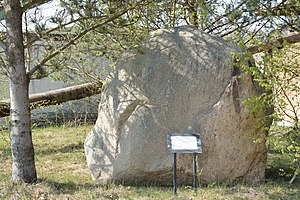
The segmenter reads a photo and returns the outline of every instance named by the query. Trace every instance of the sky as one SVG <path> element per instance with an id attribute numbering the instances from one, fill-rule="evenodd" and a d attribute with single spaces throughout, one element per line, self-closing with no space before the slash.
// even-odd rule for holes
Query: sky
<path id="1" fill-rule="evenodd" d="M 55 15 L 56 11 L 62 8 L 59 6 L 59 2 L 58 0 L 54 0 L 49 3 L 44 4 L 38 7 L 38 11 L 39 11 L 41 16 L 43 16 L 44 20 L 45 20 L 50 17 L 54 15 Z M 28 16 L 33 16 L 35 11 L 36 11 L 36 9 L 32 9 L 28 12 Z M 51 26 L 51 24 L 48 24 L 48 26 Z"/>
<path id="2" fill-rule="evenodd" d="M 50 3 L 42 4 L 44 5 L 40 6 L 39 7 L 45 16 L 50 16 L 54 14 L 56 10 L 60 8 L 59 3 L 60 2 L 56 0 L 52 0 Z"/>

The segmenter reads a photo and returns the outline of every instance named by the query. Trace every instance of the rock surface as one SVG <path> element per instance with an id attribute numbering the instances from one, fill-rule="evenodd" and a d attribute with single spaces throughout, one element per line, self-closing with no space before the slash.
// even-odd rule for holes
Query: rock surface
<path id="1" fill-rule="evenodd" d="M 167 150 L 167 133 L 192 133 L 199 132 L 202 138 L 203 152 L 199 157 L 200 181 L 204 183 L 209 183 L 221 181 L 229 182 L 238 181 L 258 181 L 264 178 L 266 163 L 266 147 L 264 142 L 254 142 L 255 139 L 264 137 L 266 132 L 255 132 L 255 126 L 258 120 L 248 116 L 248 110 L 242 104 L 242 100 L 260 93 L 259 89 L 253 82 L 251 77 L 243 75 L 239 78 L 240 73 L 238 69 L 231 66 L 233 61 L 231 53 L 239 50 L 220 38 L 203 33 L 190 27 L 180 27 L 173 29 L 160 30 L 153 33 L 150 37 L 140 48 L 136 53 L 128 53 L 117 63 L 115 72 L 107 83 L 101 97 L 98 119 L 94 128 L 85 140 L 85 148 L 88 165 L 94 179 L 99 179 L 105 181 L 121 181 L 125 183 L 135 183 L 165 185 L 172 185 L 173 155 Z M 177 161 L 178 184 L 192 184 L 192 154 L 179 154 Z"/>

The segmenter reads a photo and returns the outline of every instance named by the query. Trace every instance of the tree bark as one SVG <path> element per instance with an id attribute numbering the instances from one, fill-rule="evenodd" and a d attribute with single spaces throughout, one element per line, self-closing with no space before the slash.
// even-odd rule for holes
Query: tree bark
<path id="1" fill-rule="evenodd" d="M 34 149 L 32 140 L 31 125 L 31 119 L 29 105 L 29 97 L 28 93 L 29 89 L 29 78 L 26 73 L 24 58 L 24 49 L 22 29 L 22 9 L 19 0 L 4 0 L 4 6 L 6 26 L 6 31 L 7 35 L 6 40 L 6 50 L 8 73 L 10 89 L 10 99 L 11 103 L 10 114 L 11 141 L 12 159 L 12 182 L 34 182 L 37 178 L 34 157 Z"/>
<path id="2" fill-rule="evenodd" d="M 199 26 L 198 21 L 197 5 L 197 1 L 195 0 L 185 0 L 186 10 L 187 8 L 188 13 L 189 17 L 188 15 L 189 23 L 192 25 L 196 27 L 198 27 Z"/>
<path id="3" fill-rule="evenodd" d="M 32 109 L 43 107 L 51 105 L 54 105 L 69 101 L 83 98 L 91 96 L 100 93 L 102 88 L 102 83 L 100 82 L 96 82 L 94 83 L 87 83 L 79 85 L 71 86 L 69 87 L 56 90 L 49 91 L 44 93 L 40 93 L 34 94 L 29 95 L 30 107 Z M 10 107 L 10 102 L 6 100 L 1 102 L 0 103 L 0 117 L 4 117 L 9 115 Z"/>

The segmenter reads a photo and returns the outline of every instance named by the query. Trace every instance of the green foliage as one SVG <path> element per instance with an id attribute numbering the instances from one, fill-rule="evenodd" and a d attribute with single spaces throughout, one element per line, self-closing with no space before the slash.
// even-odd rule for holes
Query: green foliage
<path id="1" fill-rule="evenodd" d="M 299 45 L 291 45 L 283 44 L 283 48 L 273 50 L 263 54 L 259 57 L 257 57 L 257 66 L 245 67 L 244 70 L 252 75 L 254 79 L 264 91 L 261 95 L 247 100 L 243 103 L 249 106 L 252 114 L 255 116 L 263 109 L 271 109 L 275 111 L 268 116 L 274 122 L 271 128 L 271 132 L 268 138 L 270 147 L 277 150 L 285 157 L 290 157 L 289 162 L 290 167 L 293 171 L 293 177 L 291 181 L 292 183 L 300 171 L 300 126 L 299 119 L 300 103 L 299 99 L 300 85 L 299 86 L 300 80 L 299 74 L 300 74 L 299 64 L 300 62 Z"/>
<path id="2" fill-rule="evenodd" d="M 299 144 L 297 140 L 299 140 L 299 133 L 294 134 L 291 132 L 292 128 L 290 127 L 276 126 L 278 127 L 272 127 L 270 131 L 271 134 L 268 138 L 269 156 L 269 168 L 267 171 L 267 176 L 278 177 L 284 180 L 290 180 L 289 184 L 295 182 L 296 175 L 300 174 L 299 173 Z M 295 140 L 294 135 L 298 138 Z"/>

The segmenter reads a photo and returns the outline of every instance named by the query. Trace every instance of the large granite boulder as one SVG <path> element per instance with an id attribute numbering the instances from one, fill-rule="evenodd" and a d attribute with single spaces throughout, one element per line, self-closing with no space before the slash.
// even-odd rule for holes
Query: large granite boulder
<path id="1" fill-rule="evenodd" d="M 239 50 L 218 37 L 209 35 L 191 27 L 180 27 L 172 29 L 159 30 L 151 34 L 150 38 L 135 52 L 128 53 L 117 63 L 115 71 L 107 82 L 101 98 L 98 119 L 94 128 L 85 140 L 85 149 L 88 165 L 94 179 L 99 179 L 105 181 L 121 181 L 127 183 L 147 183 L 163 185 L 172 185 L 173 156 L 167 149 L 167 133 L 190 133 L 199 132 L 202 138 L 203 152 L 199 157 L 200 175 L 200 181 L 208 183 L 222 181 L 230 182 L 242 180 L 247 181 L 258 181 L 263 179 L 266 166 L 266 147 L 264 141 L 253 142 L 258 138 L 265 138 L 265 132 L 259 132 L 255 130 L 258 119 L 248 115 L 248 109 L 244 107 L 242 103 L 244 99 L 257 95 L 261 92 L 249 75 L 241 75 L 239 69 L 232 66 L 233 62 L 232 53 Z M 192 184 L 192 154 L 179 154 L 177 162 L 178 183 L 187 184 Z"/>

